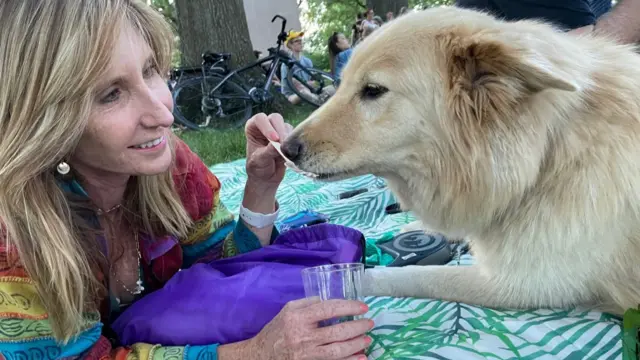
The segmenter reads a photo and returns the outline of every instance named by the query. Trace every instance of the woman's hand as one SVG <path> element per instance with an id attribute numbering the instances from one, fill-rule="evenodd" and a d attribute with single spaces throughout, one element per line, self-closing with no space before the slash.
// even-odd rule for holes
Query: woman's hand
<path id="1" fill-rule="evenodd" d="M 293 129 L 291 125 L 285 123 L 281 115 L 277 114 L 267 115 L 262 113 L 254 116 L 247 122 L 245 129 L 247 141 L 247 162 L 246 167 L 248 177 L 242 204 L 245 208 L 256 213 L 265 214 L 272 214 L 276 209 L 275 197 L 278 187 L 284 176 L 286 167 L 283 159 L 275 148 L 268 141 L 282 142 Z M 269 244 L 272 233 L 273 227 L 255 228 L 248 224 L 249 228 L 256 236 L 263 246 Z"/>
<path id="2" fill-rule="evenodd" d="M 248 181 L 267 190 L 276 190 L 284 176 L 285 170 L 284 161 L 275 148 L 268 141 L 282 142 L 294 128 L 285 122 L 280 114 L 272 114 L 268 116 L 262 112 L 252 117 L 247 123 L 245 129 L 247 141 L 246 156 L 247 154 L 247 169 Z"/>
<path id="3" fill-rule="evenodd" d="M 272 360 L 367 360 L 362 351 L 370 345 L 371 339 L 364 334 L 373 328 L 373 321 L 366 319 L 351 321 L 325 327 L 318 327 L 318 322 L 331 319 L 337 317 L 363 315 L 368 311 L 368 307 L 362 302 L 350 300 L 336 300 L 320 301 L 316 298 L 292 301 L 288 303 L 272 321 L 264 327 L 260 333 L 246 343 L 247 348 L 245 353 L 250 359 Z M 224 360 L 222 349 L 220 360 Z"/>

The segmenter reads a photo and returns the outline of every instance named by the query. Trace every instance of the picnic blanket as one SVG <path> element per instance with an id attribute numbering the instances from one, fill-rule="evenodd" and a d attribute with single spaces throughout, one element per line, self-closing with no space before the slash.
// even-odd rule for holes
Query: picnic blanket
<path id="1" fill-rule="evenodd" d="M 621 320 L 610 315 L 578 308 L 569 310 L 548 310 L 508 311 L 478 307 L 461 303 L 411 298 L 368 297 L 364 300 L 371 307 L 368 315 L 377 323 L 370 335 L 374 339 L 369 351 L 369 359 L 382 360 L 419 359 L 622 359 Z M 400 227 L 416 219 L 409 213 L 386 215 L 384 209 L 396 201 L 382 179 L 372 176 L 365 176 L 333 183 L 316 182 L 288 170 L 277 195 L 281 220 L 308 208 L 328 215 L 331 223 L 352 227 L 362 232 L 367 239 L 367 259 L 369 263 L 385 264 L 390 261 L 389 255 L 383 254 L 375 244 L 389 239 L 399 232 Z M 230 163 L 217 165 L 211 168 L 222 182 L 221 200 L 236 215 L 241 202 L 246 176 L 244 159 Z M 367 192 L 348 199 L 338 200 L 339 193 L 367 187 Z M 460 267 L 474 262 L 470 255 L 462 255 Z M 455 260 L 448 265 L 455 266 L 459 263 Z"/>

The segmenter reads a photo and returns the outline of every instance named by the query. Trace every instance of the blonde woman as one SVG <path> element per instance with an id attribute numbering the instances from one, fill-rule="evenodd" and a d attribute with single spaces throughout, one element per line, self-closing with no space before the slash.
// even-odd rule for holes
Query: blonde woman
<path id="1" fill-rule="evenodd" d="M 0 122 L 0 330 L 0 358 L 158 359 L 168 357 L 190 359 L 359 359 L 355 354 L 366 347 L 368 339 L 363 335 L 372 325 L 367 319 L 319 329 L 316 322 L 336 316 L 363 314 L 367 306 L 357 301 L 316 302 L 304 299 L 290 303 L 254 338 L 236 344 L 166 347 L 161 344 L 140 344 L 122 348 L 109 330 L 109 323 L 131 303 L 160 287 L 178 271 L 202 257 L 225 257 L 263 247 L 277 234 L 272 225 L 278 208 L 274 196 L 284 174 L 284 164 L 268 140 L 280 140 L 292 130 L 279 115 L 257 115 L 246 124 L 248 181 L 238 223 L 219 201 L 220 183 L 193 152 L 169 131 L 173 120 L 171 96 L 162 75 L 168 71 L 172 35 L 164 20 L 143 2 L 135 0 L 24 0 L 0 2 Z"/>

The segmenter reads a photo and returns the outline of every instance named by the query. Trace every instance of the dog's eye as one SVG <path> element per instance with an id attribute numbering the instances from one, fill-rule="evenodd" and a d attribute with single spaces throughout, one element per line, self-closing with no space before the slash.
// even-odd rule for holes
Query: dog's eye
<path id="1" fill-rule="evenodd" d="M 373 100 L 378 98 L 388 91 L 388 89 L 382 86 L 377 85 L 373 84 L 367 84 L 363 89 L 362 91 L 362 95 L 363 99 L 368 100 Z"/>

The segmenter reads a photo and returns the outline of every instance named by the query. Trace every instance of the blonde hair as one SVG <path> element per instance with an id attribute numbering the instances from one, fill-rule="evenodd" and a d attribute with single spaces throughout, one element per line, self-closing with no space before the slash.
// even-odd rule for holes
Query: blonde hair
<path id="1" fill-rule="evenodd" d="M 4 226 L 8 249 L 16 250 L 23 266 L 34 281 L 43 305 L 47 311 L 54 336 L 60 343 L 66 343 L 81 331 L 84 324 L 83 312 L 96 310 L 97 300 L 106 289 L 95 276 L 95 262 L 104 259 L 96 244 L 96 238 L 87 234 L 82 223 L 79 208 L 61 189 L 55 174 L 56 164 L 72 155 L 86 127 L 98 80 L 105 72 L 120 31 L 127 24 L 133 26 L 152 47 L 158 67 L 163 74 L 169 69 L 173 34 L 163 18 L 140 0 L 22 0 L 0 2 L 0 76 L 3 80 L 0 97 L 0 219 Z M 185 236 L 191 221 L 174 188 L 171 173 L 161 175 L 137 177 L 124 202 L 138 214 L 139 226 L 154 236 L 170 233 L 179 236 Z"/>

